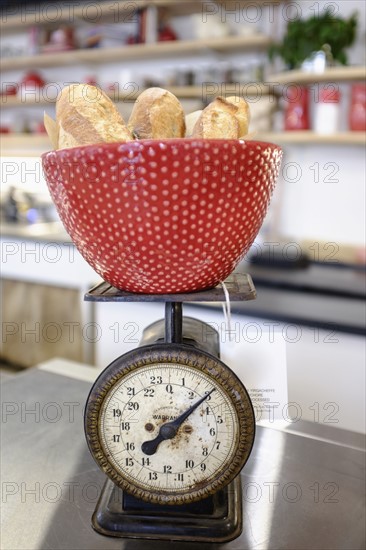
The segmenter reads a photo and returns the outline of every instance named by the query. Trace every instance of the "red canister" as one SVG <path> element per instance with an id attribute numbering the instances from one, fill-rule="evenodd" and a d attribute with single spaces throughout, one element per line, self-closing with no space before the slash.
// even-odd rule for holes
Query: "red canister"
<path id="1" fill-rule="evenodd" d="M 350 130 L 355 131 L 366 131 L 366 85 L 358 83 L 352 85 L 351 90 L 351 101 L 349 115 L 349 126 Z"/>

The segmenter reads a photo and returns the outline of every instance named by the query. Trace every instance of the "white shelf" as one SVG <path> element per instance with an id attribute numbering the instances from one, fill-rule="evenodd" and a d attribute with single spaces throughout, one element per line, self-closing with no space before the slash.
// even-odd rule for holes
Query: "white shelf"
<path id="1" fill-rule="evenodd" d="M 250 36 L 231 36 L 220 39 L 216 38 L 201 40 L 159 42 L 152 44 L 142 44 L 126 45 L 114 48 L 83 49 L 57 53 L 47 53 L 39 55 L 3 58 L 0 63 L 0 70 L 31 69 L 38 67 L 51 67 L 77 65 L 85 63 L 104 64 L 109 62 L 139 59 L 143 60 L 162 57 L 173 57 L 179 55 L 185 55 L 208 51 L 222 52 L 239 50 L 264 49 L 268 47 L 271 41 L 269 37 L 258 33 Z"/>
<path id="2" fill-rule="evenodd" d="M 52 7 L 40 6 L 36 9 L 27 11 L 23 5 L 22 10 L 15 8 L 9 10 L 15 14 L 7 17 L 3 17 L 0 23 L 0 30 L 10 30 L 18 28 L 26 28 L 36 24 L 42 26 L 53 26 L 64 23 L 74 24 L 76 22 L 95 24 L 105 20 L 117 23 L 129 22 L 136 14 L 137 10 L 153 5 L 160 7 L 167 7 L 179 11 L 176 0 L 133 0 L 133 2 L 128 2 L 124 1 L 105 1 L 94 3 L 86 2 L 84 6 L 79 1 L 73 7 L 70 3 L 57 5 L 53 3 Z M 185 4 L 192 14 L 195 11 L 200 11 L 202 8 L 199 2 L 188 0 Z M 5 8 L 4 13 L 7 13 Z"/>
<path id="3" fill-rule="evenodd" d="M 43 153 L 53 149 L 47 134 L 0 134 L 0 156 L 27 156 L 38 157 Z"/>
<path id="4" fill-rule="evenodd" d="M 203 40 L 174 40 L 170 42 L 158 42 L 154 44 L 135 44 L 127 45 L 116 48 L 106 48 L 75 50 L 57 53 L 46 53 L 38 55 L 28 56 L 3 58 L 0 63 L 0 70 L 25 69 L 29 67 L 57 67 L 87 63 L 110 63 L 114 61 L 125 61 L 135 59 L 143 60 L 161 57 L 168 57 L 180 55 L 195 54 L 199 51 L 210 51 L 223 52 L 239 50 L 264 49 L 268 47 L 271 41 L 269 37 L 258 33 L 252 36 L 229 36 L 223 39 L 214 38 Z"/>
<path id="5" fill-rule="evenodd" d="M 1 109 L 7 108 L 30 107 L 51 105 L 55 105 L 55 99 L 48 99 L 42 95 L 40 90 L 39 95 L 36 99 L 23 100 L 17 96 L 3 96 L 0 100 Z M 270 86 L 259 83 L 251 84 L 247 89 L 245 84 L 233 83 L 225 83 L 224 88 L 225 96 L 238 94 L 238 88 L 244 91 L 246 96 L 253 96 L 257 97 L 259 93 L 262 95 L 272 95 L 273 91 Z M 177 97 L 183 99 L 201 99 L 205 91 L 202 86 L 166 86 L 166 88 Z M 135 100 L 146 88 L 142 88 L 135 92 L 120 93 L 116 98 L 114 94 L 108 94 L 115 103 L 131 102 Z M 220 89 L 216 92 L 209 93 L 206 91 L 206 95 L 210 97 L 215 97 L 222 94 Z"/>
<path id="6" fill-rule="evenodd" d="M 262 141 L 268 141 L 281 144 L 296 144 L 313 145 L 322 144 L 347 145 L 366 145 L 366 132 L 355 132 L 349 131 L 336 133 L 328 135 L 318 134 L 312 131 L 286 131 L 282 132 L 277 132 L 259 133 L 252 138 Z"/>
<path id="7" fill-rule="evenodd" d="M 330 135 L 323 135 L 317 134 L 311 131 L 295 131 L 293 132 L 273 132 L 253 134 L 251 139 L 255 140 L 288 145 L 295 144 L 314 145 L 327 144 L 343 146 L 366 146 L 366 132 L 342 132 Z M 52 149 L 50 141 L 47 135 L 17 134 L 2 134 L 0 140 L 0 151 L 2 156 L 38 156 L 43 153 Z"/>
<path id="8" fill-rule="evenodd" d="M 284 85 L 285 84 L 309 84 L 319 82 L 333 82 L 366 80 L 366 66 L 346 66 L 344 67 L 333 67 L 328 69 L 323 73 L 309 73 L 299 70 L 289 71 L 269 76 L 269 78 L 272 83 Z"/>
<path id="9" fill-rule="evenodd" d="M 175 15 L 188 14 L 203 11 L 205 3 L 201 0 L 185 0 L 181 2 L 174 0 L 134 0 L 130 3 L 125 0 L 106 1 L 95 3 L 86 2 L 86 7 L 77 1 L 76 6 L 71 6 L 72 3 L 60 4 L 55 7 L 40 7 L 34 14 L 30 9 L 28 14 L 23 5 L 17 14 L 17 7 L 9 11 L 15 14 L 6 17 L 7 12 L 4 8 L 4 15 L 0 21 L 0 30 L 5 31 L 32 26 L 36 24 L 42 26 L 55 26 L 55 24 L 82 22 L 91 24 L 95 24 L 95 20 L 97 16 L 97 23 L 104 20 L 117 23 L 126 22 L 140 9 L 153 5 L 167 8 Z M 233 10 L 246 4 L 254 4 L 252 0 L 215 0 L 218 5 L 222 4 L 224 9 Z M 264 4 L 280 5 L 290 0 L 254 0 L 258 4 Z M 97 4 L 99 8 L 92 7 Z"/>

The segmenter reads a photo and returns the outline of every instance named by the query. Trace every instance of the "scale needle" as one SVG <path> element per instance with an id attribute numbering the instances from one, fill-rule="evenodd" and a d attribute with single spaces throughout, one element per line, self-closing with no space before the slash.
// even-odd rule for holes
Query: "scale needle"
<path id="1" fill-rule="evenodd" d="M 151 455 L 155 454 L 160 443 L 165 440 L 172 439 L 176 436 L 178 430 L 181 425 L 199 405 L 207 399 L 215 389 L 214 388 L 206 394 L 173 421 L 165 423 L 161 426 L 157 437 L 152 440 L 146 441 L 142 444 L 141 448 L 143 453 L 147 455 Z"/>

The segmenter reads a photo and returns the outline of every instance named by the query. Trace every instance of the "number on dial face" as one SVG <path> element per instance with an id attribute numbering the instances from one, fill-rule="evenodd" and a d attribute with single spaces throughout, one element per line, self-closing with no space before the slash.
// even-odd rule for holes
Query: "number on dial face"
<path id="1" fill-rule="evenodd" d="M 167 492 L 184 492 L 204 481 L 209 481 L 225 470 L 233 459 L 239 434 L 237 414 L 229 398 L 218 383 L 201 371 L 184 365 L 159 364 L 146 366 L 130 373 L 118 381 L 108 393 L 101 408 L 99 423 L 99 434 L 104 452 L 110 462 L 129 482 L 146 490 L 163 490 Z M 155 453 L 149 456 L 142 451 L 143 443 L 157 438 L 162 425 L 173 421 L 211 391 L 212 392 L 184 421 L 179 427 L 175 436 L 160 442 Z"/>

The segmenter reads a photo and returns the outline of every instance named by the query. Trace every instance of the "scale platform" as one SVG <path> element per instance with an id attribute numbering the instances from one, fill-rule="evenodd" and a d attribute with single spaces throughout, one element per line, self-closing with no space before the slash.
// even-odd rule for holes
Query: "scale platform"
<path id="1" fill-rule="evenodd" d="M 84 296 L 84 301 L 103 302 L 175 302 L 179 303 L 186 302 L 225 302 L 226 298 L 224 289 L 222 283 L 211 289 L 185 293 L 169 294 L 142 294 L 129 292 L 120 290 L 103 281 L 87 292 Z M 251 276 L 243 273 L 232 273 L 224 282 L 231 301 L 247 301 L 256 299 L 256 291 Z"/>

